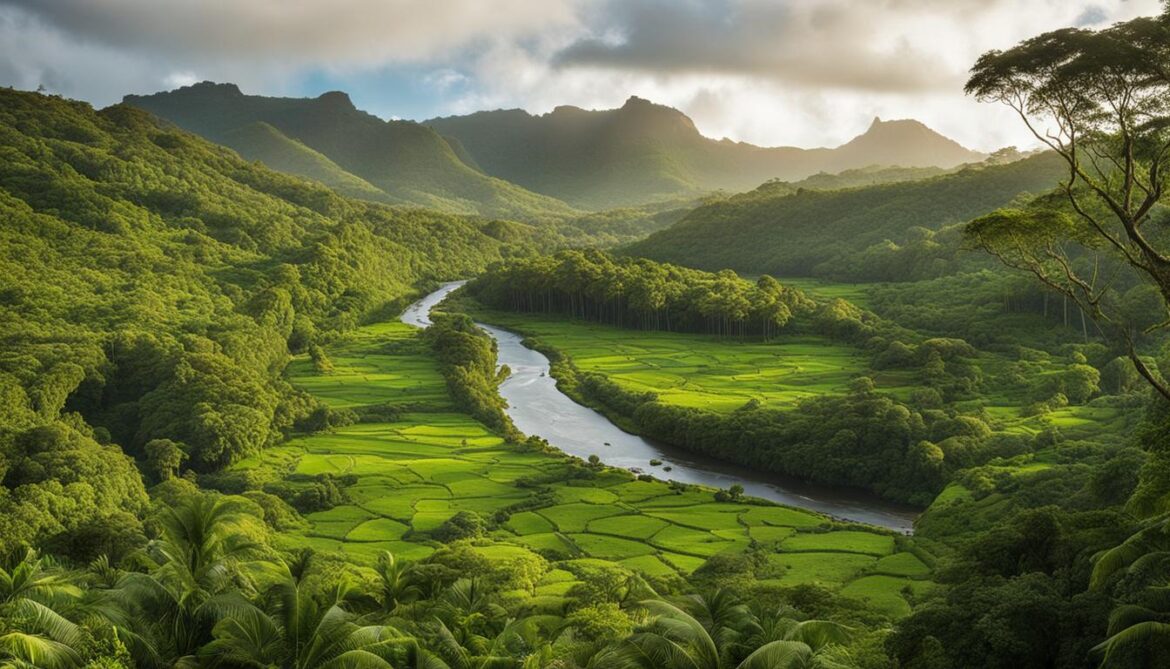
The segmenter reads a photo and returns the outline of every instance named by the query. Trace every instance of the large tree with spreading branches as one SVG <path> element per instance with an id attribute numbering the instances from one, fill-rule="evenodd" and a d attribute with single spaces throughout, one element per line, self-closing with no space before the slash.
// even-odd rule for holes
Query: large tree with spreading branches
<path id="1" fill-rule="evenodd" d="M 1142 336 L 1170 325 L 1170 222 L 1164 203 L 1170 171 L 1170 5 L 1162 16 L 1136 19 L 1099 30 L 1069 28 L 1041 34 L 1007 50 L 987 52 L 975 64 L 965 90 L 981 100 L 999 102 L 1013 108 L 1035 137 L 1064 160 L 1068 172 L 1057 192 L 1038 198 L 1025 207 L 998 211 L 968 224 L 967 238 L 1011 266 L 1028 271 L 1049 287 L 1065 296 L 1096 321 L 1104 334 L 1121 342 L 1140 374 L 1163 396 L 1170 400 L 1170 385 L 1139 349 Z"/>

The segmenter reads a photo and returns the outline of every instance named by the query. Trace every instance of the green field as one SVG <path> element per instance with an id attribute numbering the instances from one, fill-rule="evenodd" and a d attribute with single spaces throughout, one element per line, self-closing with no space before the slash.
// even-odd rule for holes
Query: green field
<path id="1" fill-rule="evenodd" d="M 379 403 L 430 403 L 450 407 L 450 401 L 436 363 L 424 354 L 424 347 L 408 326 L 395 322 L 367 325 L 328 349 L 328 354 L 335 371 L 326 375 L 316 374 L 308 356 L 297 357 L 288 367 L 287 374 L 298 385 L 334 408 L 346 408 Z"/>
<path id="2" fill-rule="evenodd" d="M 566 321 L 564 317 L 483 310 L 476 314 L 488 322 L 530 335 L 566 354 L 581 371 L 600 373 L 630 391 L 656 393 L 662 401 L 677 405 L 726 412 L 733 411 L 753 399 L 764 405 L 779 408 L 794 406 L 799 400 L 824 394 L 846 392 L 849 380 L 868 374 L 866 357 L 859 349 L 816 335 L 786 335 L 767 343 L 697 334 L 630 330 L 581 321 Z M 914 380 L 910 374 L 889 371 L 874 376 L 881 390 L 910 390 Z"/>
<path id="3" fill-rule="evenodd" d="M 566 566 L 631 570 L 656 578 L 685 575 L 716 554 L 744 551 L 756 541 L 781 567 L 775 583 L 782 586 L 816 583 L 835 590 L 877 574 L 925 578 L 930 572 L 912 569 L 914 556 L 894 552 L 894 538 L 880 531 L 834 530 L 824 517 L 794 508 L 713 502 L 712 491 L 693 489 L 681 493 L 660 482 L 635 481 L 627 472 L 609 471 L 591 480 L 555 480 L 567 462 L 561 455 L 527 451 L 505 442 L 469 417 L 453 410 L 437 366 L 413 329 L 396 323 L 367 326 L 327 351 L 335 371 L 320 375 L 306 358 L 290 366 L 290 380 L 336 407 L 354 408 L 383 403 L 408 409 L 396 422 L 354 424 L 330 432 L 297 438 L 237 466 L 258 476 L 306 485 L 322 473 L 355 480 L 345 488 L 346 503 L 307 515 L 307 526 L 280 536 L 286 546 L 339 552 L 366 563 L 386 549 L 405 559 L 423 559 L 441 545 L 430 535 L 458 511 L 471 511 L 496 522 L 475 548 L 490 560 L 510 561 L 534 552 Z M 577 583 L 570 570 L 550 572 L 533 594 L 519 593 L 534 610 L 557 610 Z M 546 501 L 533 504 L 534 488 L 516 486 L 517 479 L 537 477 L 548 479 Z M 901 613 L 906 606 L 890 602 L 884 593 L 880 609 Z M 880 561 L 900 557 L 904 562 L 878 569 Z"/>

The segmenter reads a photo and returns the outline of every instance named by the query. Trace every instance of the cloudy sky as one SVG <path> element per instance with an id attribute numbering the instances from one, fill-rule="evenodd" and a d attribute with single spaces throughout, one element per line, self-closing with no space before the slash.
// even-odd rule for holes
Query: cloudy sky
<path id="1" fill-rule="evenodd" d="M 420 119 L 485 109 L 520 107 L 541 114 L 562 103 L 597 109 L 618 106 L 631 94 L 683 109 L 705 134 L 767 145 L 834 146 L 865 130 L 872 118 L 916 118 L 971 147 L 987 150 L 1010 144 L 1027 145 L 1029 139 L 1006 111 L 965 98 L 961 90 L 970 64 L 984 50 L 1007 47 L 1035 33 L 1068 25 L 1095 27 L 1158 11 L 1161 0 L 318 0 L 0 0 L 0 85 L 46 90 L 105 106 L 127 93 L 149 93 L 203 80 L 236 82 L 248 94 L 314 96 L 329 90 L 346 90 L 358 107 L 384 117 Z"/>

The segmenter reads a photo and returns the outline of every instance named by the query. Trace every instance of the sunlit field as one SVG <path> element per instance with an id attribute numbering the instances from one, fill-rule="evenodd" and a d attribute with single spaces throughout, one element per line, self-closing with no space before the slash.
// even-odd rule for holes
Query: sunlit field
<path id="1" fill-rule="evenodd" d="M 369 325 L 327 349 L 335 371 L 319 375 L 307 359 L 290 366 L 290 380 L 338 407 L 357 408 L 373 404 L 415 406 L 422 401 L 438 410 L 405 413 L 395 422 L 354 424 L 331 432 L 298 438 L 237 466 L 261 477 L 279 477 L 287 483 L 309 485 L 319 474 L 354 478 L 345 491 L 347 503 L 305 516 L 306 526 L 283 534 L 280 541 L 288 547 L 306 546 L 368 562 L 386 550 L 407 561 L 426 557 L 440 546 L 430 535 L 459 511 L 472 511 L 499 523 L 475 548 L 489 558 L 507 562 L 535 553 L 565 564 L 569 571 L 554 570 L 530 597 L 533 608 L 562 609 L 575 580 L 565 575 L 583 562 L 593 568 L 631 571 L 658 578 L 690 574 L 715 555 L 740 553 L 754 543 L 768 547 L 771 584 L 781 587 L 814 583 L 837 591 L 858 582 L 855 595 L 886 615 L 906 614 L 913 582 L 928 578 L 931 571 L 912 553 L 898 549 L 903 540 L 877 530 L 834 530 L 826 518 L 796 509 L 752 503 L 717 503 L 709 490 L 692 489 L 682 492 L 660 481 L 638 481 L 626 472 L 610 470 L 589 481 L 554 481 L 566 464 L 563 456 L 530 451 L 503 442 L 470 417 L 450 411 L 436 363 L 418 343 L 419 332 L 402 324 Z M 662 337 L 649 347 L 664 354 L 682 355 L 685 338 Z M 741 345 L 713 343 L 708 348 L 726 364 L 746 364 L 747 351 L 738 356 L 720 350 Z M 540 501 L 533 486 L 517 486 L 517 480 L 552 479 Z M 877 575 L 899 586 L 874 589 L 865 579 Z M 759 356 L 759 347 L 743 346 Z"/>

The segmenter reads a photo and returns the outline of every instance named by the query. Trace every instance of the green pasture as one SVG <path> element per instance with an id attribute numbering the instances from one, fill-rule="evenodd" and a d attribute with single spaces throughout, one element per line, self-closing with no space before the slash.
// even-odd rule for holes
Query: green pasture
<path id="1" fill-rule="evenodd" d="M 364 326 L 343 341 L 330 346 L 327 353 L 334 370 L 328 374 L 317 374 L 311 361 L 306 354 L 294 359 L 287 369 L 287 375 L 297 385 L 336 409 L 376 404 L 408 404 L 423 403 L 450 408 L 451 403 L 436 361 L 425 353 L 425 346 L 417 336 L 417 329 L 395 321 Z"/>
<path id="2" fill-rule="evenodd" d="M 850 380 L 869 373 L 866 356 L 856 348 L 817 335 L 785 335 L 768 342 L 707 335 L 631 330 L 552 316 L 484 310 L 476 314 L 488 322 L 533 336 L 567 355 L 581 371 L 600 373 L 630 391 L 656 393 L 660 400 L 677 405 L 719 411 L 733 411 L 753 399 L 768 407 L 791 407 L 800 400 L 819 395 L 846 392 Z M 908 394 L 913 376 L 902 372 L 885 372 L 877 380 L 883 390 L 904 389 Z"/>
<path id="3" fill-rule="evenodd" d="M 289 369 L 289 380 L 340 408 L 390 404 L 406 409 L 394 422 L 358 423 L 327 432 L 297 438 L 237 465 L 260 478 L 308 486 L 324 474 L 346 481 L 344 504 L 306 515 L 307 526 L 281 535 L 284 545 L 343 553 L 368 564 L 386 549 L 403 559 L 422 559 L 441 546 L 431 535 L 456 513 L 472 510 L 490 524 L 490 532 L 476 542 L 476 550 L 490 560 L 508 561 L 540 553 L 563 567 L 551 570 L 532 592 L 515 592 L 534 611 L 560 610 L 576 585 L 581 569 L 636 571 L 650 577 L 687 575 L 717 553 L 745 551 L 754 544 L 772 552 L 782 585 L 813 583 L 836 589 L 878 575 L 903 579 L 922 578 L 924 566 L 911 555 L 894 552 L 894 538 L 878 531 L 832 530 L 824 517 L 797 509 L 739 503 L 716 503 L 711 490 L 675 490 L 658 481 L 633 481 L 627 472 L 605 472 L 595 478 L 557 480 L 556 473 L 567 472 L 563 456 L 525 450 L 506 443 L 472 418 L 454 411 L 436 365 L 412 328 L 395 324 L 368 326 L 326 351 L 334 371 L 319 374 L 308 359 L 298 361 Z M 545 491 L 536 504 L 537 488 L 515 485 L 521 479 L 542 479 Z M 711 350 L 758 346 L 710 342 Z M 720 364 L 734 364 L 733 355 L 723 350 Z M 888 599 L 875 599 L 883 610 L 895 610 Z"/>
<path id="4" fill-rule="evenodd" d="M 781 284 L 801 290 L 814 299 L 824 300 L 831 299 L 844 299 L 862 308 L 869 309 L 869 292 L 871 287 L 882 284 L 860 283 L 842 283 L 809 277 L 785 277 L 777 279 Z"/>

